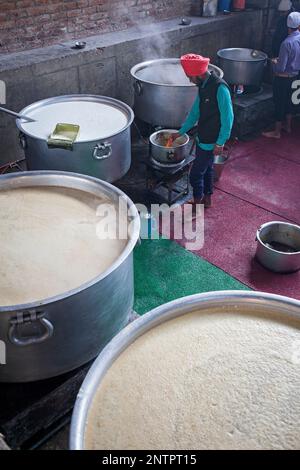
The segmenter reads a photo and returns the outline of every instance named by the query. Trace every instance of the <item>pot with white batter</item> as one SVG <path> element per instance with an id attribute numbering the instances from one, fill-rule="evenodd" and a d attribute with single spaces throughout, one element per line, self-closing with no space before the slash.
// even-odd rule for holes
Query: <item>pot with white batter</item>
<path id="1" fill-rule="evenodd" d="M 98 357 L 81 387 L 73 414 L 70 439 L 70 449 L 149 450 L 258 449 L 299 450 L 300 438 L 300 399 L 299 395 L 300 379 L 299 353 L 300 335 L 300 302 L 280 296 L 257 292 L 226 291 L 200 294 L 180 299 L 158 307 L 132 323 L 115 337 Z"/>
<path id="2" fill-rule="evenodd" d="M 136 208 L 126 195 L 108 183 L 86 176 L 63 172 L 36 171 L 0 176 L 0 337 L 1 345 L 5 345 L 5 362 L 1 355 L 0 382 L 25 382 L 43 379 L 61 374 L 76 368 L 94 358 L 111 338 L 126 324 L 133 305 L 133 249 L 139 237 L 139 217 Z M 102 224 L 108 209 L 115 218 L 107 218 L 106 223 Z M 113 229 L 109 236 L 104 234 L 115 224 L 116 229 L 122 226 L 122 231 Z M 120 197 L 123 205 L 119 206 Z"/>
<path id="3" fill-rule="evenodd" d="M 131 148 L 130 127 L 134 118 L 133 112 L 129 106 L 122 102 L 112 98 L 103 96 L 82 94 L 61 96 L 39 101 L 24 108 L 21 113 L 35 120 L 35 122 L 26 122 L 19 119 L 15 120 L 20 133 L 20 142 L 25 153 L 27 164 L 29 170 L 58 170 L 74 172 L 93 176 L 108 182 L 116 181 L 126 174 L 130 167 L 131 161 Z M 49 147 L 47 142 L 49 137 L 59 123 L 79 125 L 79 131 L 72 149 Z"/>

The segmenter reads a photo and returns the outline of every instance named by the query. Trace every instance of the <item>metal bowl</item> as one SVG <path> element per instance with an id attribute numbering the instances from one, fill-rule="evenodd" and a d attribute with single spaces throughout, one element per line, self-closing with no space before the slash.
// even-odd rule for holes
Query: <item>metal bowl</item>
<path id="1" fill-rule="evenodd" d="M 256 238 L 258 243 L 256 254 L 256 259 L 266 268 L 274 272 L 281 273 L 290 273 L 298 271 L 300 268 L 300 226 L 288 223 L 274 221 L 262 225 L 257 232 Z"/>

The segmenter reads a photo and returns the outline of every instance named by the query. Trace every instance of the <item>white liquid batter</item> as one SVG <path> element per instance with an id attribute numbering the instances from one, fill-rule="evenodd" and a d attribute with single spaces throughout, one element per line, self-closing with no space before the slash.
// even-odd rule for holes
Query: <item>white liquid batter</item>
<path id="1" fill-rule="evenodd" d="M 117 259 L 127 244 L 127 240 L 112 239 L 100 240 L 97 236 L 96 230 L 100 220 L 95 211 L 101 202 L 109 203 L 108 199 L 95 197 L 83 191 L 51 187 L 37 187 L 0 191 L 0 305 L 5 306 L 37 301 L 61 294 L 75 288 L 79 287 L 84 283 L 90 281 L 110 267 L 113 262 Z"/>
<path id="2" fill-rule="evenodd" d="M 80 126 L 79 133 L 75 142 L 86 141 L 91 141 L 111 136 L 121 131 L 127 125 L 128 119 L 125 113 L 113 106 L 99 102 L 81 101 L 66 101 L 64 102 L 55 103 L 42 107 L 38 108 L 29 112 L 28 116 L 36 120 L 36 122 L 28 122 L 22 121 L 22 127 L 24 131 L 35 137 L 47 140 L 50 134 L 54 131 L 56 124 L 60 123 L 75 124 Z"/>
<path id="3" fill-rule="evenodd" d="M 276 314 L 250 313 L 228 312 L 219 313 L 214 311 L 192 313 L 170 321 L 153 329 L 139 338 L 119 356 L 106 374 L 93 402 L 88 418 L 85 442 L 86 449 L 150 449 L 154 450 L 215 449 L 300 449 L 300 366 L 293 359 L 293 344 L 300 339 L 299 329 L 300 321 Z"/>

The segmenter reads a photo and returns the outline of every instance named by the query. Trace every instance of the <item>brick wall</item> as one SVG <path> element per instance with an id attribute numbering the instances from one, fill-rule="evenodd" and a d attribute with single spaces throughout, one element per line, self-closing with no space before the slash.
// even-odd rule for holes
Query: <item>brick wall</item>
<path id="1" fill-rule="evenodd" d="M 140 25 L 156 19 L 160 20 L 170 18 L 189 13 L 192 0 L 66 0 L 0 0 L 0 52 L 4 53 L 34 48 L 52 44 L 68 39 L 77 38 L 107 32 L 125 29 L 137 23 Z"/>

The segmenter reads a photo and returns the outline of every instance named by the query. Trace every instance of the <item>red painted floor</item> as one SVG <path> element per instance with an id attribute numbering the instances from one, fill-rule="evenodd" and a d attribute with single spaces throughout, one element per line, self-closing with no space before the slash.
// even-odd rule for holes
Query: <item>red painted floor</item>
<path id="1" fill-rule="evenodd" d="M 300 272 L 293 274 L 284 275 L 272 273 L 259 265 L 254 258 L 256 247 L 255 235 L 257 230 L 263 223 L 274 220 L 284 220 L 300 224 L 300 127 L 298 127 L 291 136 L 284 136 L 279 142 L 260 137 L 252 142 L 238 143 L 234 150 L 231 158 L 224 170 L 221 181 L 217 185 L 213 200 L 213 207 L 205 212 L 205 245 L 197 254 L 255 290 L 270 292 L 300 299 Z M 181 244 L 185 246 L 184 240 Z"/>
<path id="2" fill-rule="evenodd" d="M 226 192 L 283 217 L 295 222 L 300 221 L 300 164 L 286 159 L 266 150 L 263 141 L 260 146 L 252 151 L 249 147 L 242 155 L 232 157 L 227 164 L 221 180 L 217 183 L 216 187 Z"/>

